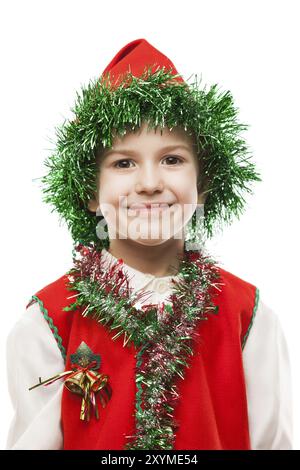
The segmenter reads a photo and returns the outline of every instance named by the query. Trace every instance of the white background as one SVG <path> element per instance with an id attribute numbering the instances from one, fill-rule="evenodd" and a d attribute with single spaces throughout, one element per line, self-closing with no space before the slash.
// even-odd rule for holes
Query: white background
<path id="1" fill-rule="evenodd" d="M 1 247 L 1 343 L 0 355 L 2 376 L 1 391 L 1 430 L 0 447 L 4 448 L 9 424 L 13 414 L 7 389 L 5 351 L 6 335 L 21 316 L 31 295 L 70 269 L 72 242 L 65 226 L 59 224 L 58 217 L 42 202 L 38 179 L 44 174 L 43 162 L 53 147 L 54 130 L 64 119 L 73 116 L 70 110 L 81 86 L 100 75 L 113 56 L 127 43 L 135 39 L 144 38 L 169 57 L 187 81 L 192 74 L 202 75 L 203 84 L 219 83 L 222 90 L 230 89 L 240 110 L 240 120 L 251 125 L 246 137 L 264 181 L 254 186 L 255 195 L 249 198 L 246 213 L 220 236 L 211 242 L 211 249 L 226 269 L 259 287 L 266 303 L 278 314 L 288 342 L 292 366 L 294 405 L 294 449 L 300 449 L 299 395 L 299 347 L 300 313 L 298 296 L 299 290 L 299 108 L 299 21 L 298 2 L 289 0 L 279 1 L 212 1 L 112 1 L 11 1 L 1 2 L 0 22 L 1 66 Z"/>

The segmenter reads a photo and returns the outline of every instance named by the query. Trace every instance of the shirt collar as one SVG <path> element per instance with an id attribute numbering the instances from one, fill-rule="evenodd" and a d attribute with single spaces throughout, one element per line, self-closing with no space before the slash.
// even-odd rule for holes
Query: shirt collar
<path id="1" fill-rule="evenodd" d="M 171 283 L 171 279 L 178 279 L 179 275 L 158 277 L 149 273 L 146 273 L 139 271 L 124 263 L 123 262 L 123 267 L 125 272 L 127 272 L 129 279 L 130 286 L 135 291 L 146 288 L 145 287 L 149 284 L 153 282 L 153 280 L 158 279 Z M 104 248 L 102 250 L 101 257 L 104 263 L 114 263 L 119 259 L 115 257 L 109 252 Z"/>

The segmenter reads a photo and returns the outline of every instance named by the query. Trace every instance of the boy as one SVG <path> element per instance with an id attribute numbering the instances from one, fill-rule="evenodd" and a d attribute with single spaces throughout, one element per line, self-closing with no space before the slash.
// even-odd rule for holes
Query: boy
<path id="1" fill-rule="evenodd" d="M 76 119 L 59 130 L 57 152 L 48 162 L 50 170 L 44 181 L 46 198 L 67 222 L 75 242 L 74 265 L 70 271 L 32 296 L 23 319 L 18 322 L 8 339 L 9 385 L 16 414 L 9 433 L 7 449 L 208 449 L 291 449 L 291 390 L 288 353 L 285 339 L 277 318 L 261 300 L 256 287 L 217 266 L 203 251 L 205 235 L 212 236 L 217 224 L 228 223 L 243 210 L 242 189 L 249 191 L 247 184 L 260 179 L 247 155 L 246 146 L 238 133 L 245 127 L 238 123 L 230 94 L 218 95 L 214 86 L 208 92 L 187 87 L 170 60 L 142 38 L 127 44 L 112 60 L 99 80 L 84 90 L 75 107 Z M 195 216 L 195 207 L 205 205 L 205 217 L 199 221 Z"/>

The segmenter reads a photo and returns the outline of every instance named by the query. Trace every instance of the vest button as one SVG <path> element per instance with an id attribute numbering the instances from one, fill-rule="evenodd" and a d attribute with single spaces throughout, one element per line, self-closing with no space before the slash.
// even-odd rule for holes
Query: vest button
<path id="1" fill-rule="evenodd" d="M 157 292 L 159 292 L 161 294 L 165 293 L 169 288 L 169 286 L 167 282 L 163 281 L 159 281 L 158 283 L 157 281 L 156 288 Z"/>

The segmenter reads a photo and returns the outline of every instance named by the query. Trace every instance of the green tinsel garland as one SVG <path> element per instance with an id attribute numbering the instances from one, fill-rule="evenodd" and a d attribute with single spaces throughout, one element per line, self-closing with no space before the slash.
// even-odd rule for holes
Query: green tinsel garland
<path id="1" fill-rule="evenodd" d="M 50 204 L 66 222 L 74 241 L 84 243 L 95 242 L 99 248 L 109 247 L 109 239 L 101 240 L 96 235 L 97 216 L 87 209 L 88 201 L 93 198 L 96 191 L 96 154 L 98 150 L 112 146 L 113 130 L 120 136 L 141 126 L 143 120 L 147 120 L 151 128 L 180 126 L 196 138 L 199 159 L 203 166 L 203 175 L 207 181 L 204 226 L 208 238 L 213 236 L 215 229 L 222 229 L 224 224 L 229 224 L 242 213 L 246 202 L 242 195 L 245 192 L 252 193 L 249 184 L 261 180 L 251 160 L 246 144 L 240 133 L 249 126 L 238 122 L 236 109 L 230 91 L 219 92 L 216 84 L 211 86 L 209 90 L 201 89 L 196 81 L 190 84 L 173 81 L 172 72 L 161 68 L 152 74 L 150 66 L 141 78 L 136 77 L 129 73 L 124 76 L 117 88 L 112 87 L 108 77 L 92 80 L 77 95 L 77 99 L 72 110 L 76 116 L 74 120 L 66 121 L 56 129 L 57 142 L 54 152 L 44 161 L 49 173 L 42 177 L 44 201 Z M 195 216 L 191 223 L 196 224 Z"/>

